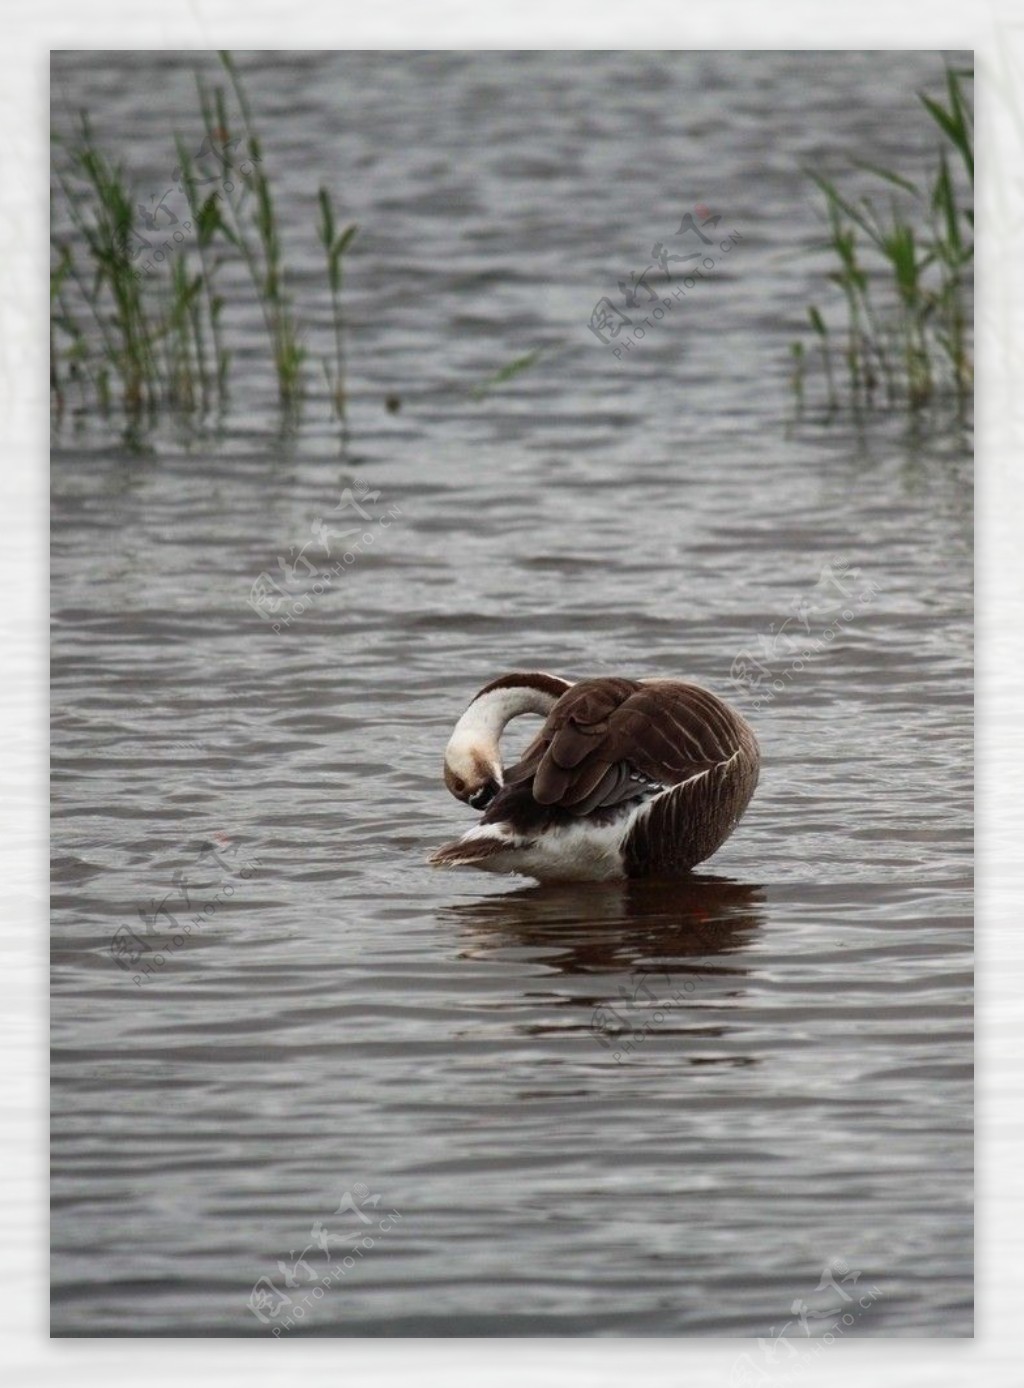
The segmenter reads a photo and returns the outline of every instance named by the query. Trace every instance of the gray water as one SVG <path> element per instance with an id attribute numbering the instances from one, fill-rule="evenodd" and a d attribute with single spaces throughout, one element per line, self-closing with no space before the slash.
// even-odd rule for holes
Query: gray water
<path id="1" fill-rule="evenodd" d="M 282 429 L 255 313 L 235 315 L 242 369 L 230 415 L 200 431 L 164 421 L 140 451 L 121 445 L 98 417 L 64 420 L 53 453 L 53 1330 L 60 1335 L 781 1335 L 800 1353 L 847 1314 L 846 1335 L 971 1334 L 971 511 L 968 443 L 955 429 L 793 417 L 786 351 L 822 284 L 814 205 L 799 164 L 861 155 L 912 170 L 932 140 L 913 93 L 942 70 L 936 54 L 242 54 L 281 203 L 298 296 L 312 316 L 310 348 L 326 350 L 327 308 L 312 229 L 317 182 L 331 183 L 362 230 L 350 268 L 352 432 L 344 451 L 321 400 Z M 440 755 L 454 719 L 483 682 L 513 668 L 695 678 L 745 710 L 764 749 L 762 784 L 739 830 L 690 883 L 560 888 L 426 868 L 425 855 L 474 821 L 440 784 Z M 56 55 L 54 110 L 91 108 L 99 132 L 162 193 L 178 128 L 198 140 L 184 55 Z M 592 309 L 700 204 L 736 240 L 620 361 L 586 327 Z M 319 594 L 298 584 L 273 612 L 250 605 L 254 582 L 308 542 L 318 521 L 370 535 Z M 485 395 L 471 389 L 538 345 L 549 355 Z M 745 652 L 767 665 L 768 686 L 734 682 Z"/>

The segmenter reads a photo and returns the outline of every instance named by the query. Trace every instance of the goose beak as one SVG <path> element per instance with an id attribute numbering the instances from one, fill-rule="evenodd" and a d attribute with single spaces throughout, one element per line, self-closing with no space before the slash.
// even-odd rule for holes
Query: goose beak
<path id="1" fill-rule="evenodd" d="M 491 803 L 497 794 L 500 787 L 496 780 L 490 779 L 479 789 L 467 798 L 467 802 L 473 809 L 483 810 Z"/>

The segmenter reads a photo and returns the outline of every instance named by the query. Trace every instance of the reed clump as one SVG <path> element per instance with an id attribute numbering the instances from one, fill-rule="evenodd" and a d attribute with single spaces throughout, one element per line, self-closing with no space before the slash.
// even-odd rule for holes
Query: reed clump
<path id="1" fill-rule="evenodd" d="M 113 162 L 99 146 L 87 114 L 82 114 L 69 139 L 56 139 L 54 181 L 65 214 L 61 220 L 51 215 L 51 398 L 58 418 L 66 408 L 120 410 L 134 421 L 167 409 L 199 414 L 226 406 L 235 357 L 225 325 L 226 310 L 239 302 L 240 286 L 246 284 L 259 308 L 282 407 L 296 409 L 306 390 L 307 350 L 284 259 L 278 205 L 242 78 L 229 52 L 219 54 L 226 83 L 212 86 L 197 74 L 197 96 L 203 136 L 195 152 L 179 134 L 175 140 L 177 164 L 171 177 L 185 200 L 174 209 L 167 204 L 171 189 L 153 210 L 139 203 L 135 185 L 122 164 Z M 328 232 L 326 267 L 334 350 L 324 361 L 332 410 L 341 420 L 345 417 L 343 263 L 357 231 L 353 224 L 337 232 L 330 193 L 319 189 L 320 239 Z"/>
<path id="2" fill-rule="evenodd" d="M 813 348 L 801 341 L 792 345 L 794 388 L 802 401 L 809 367 L 820 360 L 829 409 L 887 407 L 918 411 L 941 400 L 952 400 L 962 413 L 971 399 L 973 372 L 970 301 L 973 254 L 973 121 L 964 85 L 974 77 L 972 71 L 947 67 L 943 98 L 917 93 L 940 137 L 935 164 L 926 180 L 920 183 L 882 166 L 854 161 L 885 192 L 885 207 L 879 193 L 848 197 L 831 178 L 811 169 L 807 173 L 824 197 L 828 234 L 824 244 L 835 264 L 827 279 L 840 290 L 842 314 L 813 305 L 807 310 Z"/>

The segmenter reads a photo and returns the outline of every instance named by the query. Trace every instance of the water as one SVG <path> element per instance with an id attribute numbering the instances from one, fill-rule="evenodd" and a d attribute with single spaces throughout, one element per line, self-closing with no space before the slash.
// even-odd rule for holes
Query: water
<path id="1" fill-rule="evenodd" d="M 68 421 L 53 453 L 54 1332 L 73 1335 L 584 1335 L 821 1336 L 845 1310 L 864 1337 L 971 1334 L 971 481 L 966 442 L 954 432 L 789 420 L 786 349 L 819 285 L 815 221 L 799 162 L 857 153 L 909 167 L 931 141 L 912 92 L 939 70 L 933 54 L 242 55 L 281 198 L 297 282 L 322 341 L 328 325 L 311 225 L 317 180 L 333 181 L 364 230 L 351 269 L 353 429 L 347 452 L 315 404 L 297 429 L 280 430 L 256 319 L 237 315 L 244 369 L 231 415 L 206 433 L 163 424 L 142 454 L 111 442 L 101 420 Z M 477 687 L 512 667 L 694 678 L 746 711 L 765 753 L 761 785 L 739 831 L 689 884 L 558 888 L 427 869 L 427 852 L 474 821 L 440 785 L 440 758 L 450 727 Z M 191 104 L 184 56 L 57 55 L 54 102 L 93 109 L 98 129 L 159 185 Z M 586 328 L 591 309 L 702 201 L 739 238 L 621 363 Z M 256 578 L 310 539 L 313 523 L 363 521 L 337 503 L 346 486 L 370 518 L 352 563 L 286 624 L 247 605 Z M 760 650 L 785 628 L 821 646 L 799 669 L 779 644 L 771 664 L 782 685 L 762 706 L 729 679 L 735 657 Z M 548 357 L 481 399 L 470 388 L 537 345 Z"/>

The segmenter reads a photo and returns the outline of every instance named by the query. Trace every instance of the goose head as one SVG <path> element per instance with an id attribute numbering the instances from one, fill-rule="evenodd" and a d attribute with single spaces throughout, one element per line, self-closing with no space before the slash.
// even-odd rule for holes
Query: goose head
<path id="1" fill-rule="evenodd" d="M 458 799 L 478 810 L 486 809 L 503 785 L 503 769 L 496 745 L 488 745 L 487 740 L 469 735 L 453 735 L 448 744 L 445 755 L 444 778 L 447 788 Z"/>
<path id="2" fill-rule="evenodd" d="M 478 810 L 485 810 L 504 784 L 503 764 L 499 747 L 501 736 L 509 721 L 523 714 L 532 714 L 546 717 L 562 694 L 571 687 L 569 681 L 541 672 L 515 672 L 493 681 L 477 694 L 456 725 L 445 751 L 444 778 L 447 788 L 458 799 Z"/>

